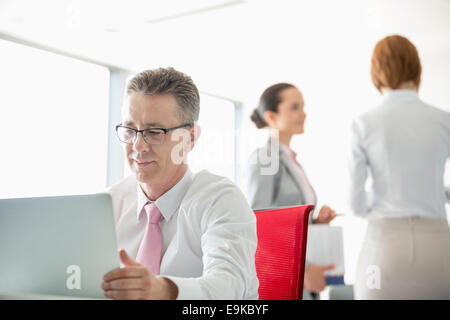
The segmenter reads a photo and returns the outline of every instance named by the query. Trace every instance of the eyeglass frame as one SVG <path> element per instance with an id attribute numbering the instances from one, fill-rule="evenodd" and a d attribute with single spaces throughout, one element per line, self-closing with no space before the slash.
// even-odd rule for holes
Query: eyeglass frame
<path id="1" fill-rule="evenodd" d="M 164 140 L 166 135 L 166 134 L 171 131 L 181 128 L 187 127 L 191 127 L 195 124 L 190 123 L 187 123 L 171 128 L 150 128 L 139 130 L 128 127 L 121 124 L 116 125 L 115 128 L 116 133 L 118 138 L 120 142 L 127 144 L 131 144 L 135 143 L 138 136 L 138 133 L 141 133 L 143 139 L 145 143 L 151 145 L 151 144 L 147 142 L 143 134 L 144 131 L 151 130 L 162 130 L 164 133 Z M 123 141 L 119 138 L 118 129 L 120 128 L 124 128 L 129 129 L 135 132 L 135 137 L 132 142 L 128 143 Z M 162 144 L 163 144 L 165 140 L 161 143 Z"/>

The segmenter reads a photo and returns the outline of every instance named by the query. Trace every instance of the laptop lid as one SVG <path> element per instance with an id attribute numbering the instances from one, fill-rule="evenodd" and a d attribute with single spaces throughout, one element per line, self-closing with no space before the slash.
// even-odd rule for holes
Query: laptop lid
<path id="1" fill-rule="evenodd" d="M 101 286 L 103 275 L 119 266 L 119 262 L 111 197 L 105 193 L 98 194 L 48 197 L 0 199 L 0 293 L 21 293 L 60 296 L 68 296 L 94 298 L 105 298 Z"/>

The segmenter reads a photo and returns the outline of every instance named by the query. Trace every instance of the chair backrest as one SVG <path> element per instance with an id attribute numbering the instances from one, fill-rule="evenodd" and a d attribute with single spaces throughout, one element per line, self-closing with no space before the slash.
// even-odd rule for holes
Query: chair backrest
<path id="1" fill-rule="evenodd" d="M 308 221 L 308 217 L 313 207 L 312 205 L 299 206 L 262 210 L 256 210 L 258 244 L 255 257 L 256 270 L 259 281 L 259 300 L 301 300 L 303 291 L 303 284 L 307 239 Z"/>

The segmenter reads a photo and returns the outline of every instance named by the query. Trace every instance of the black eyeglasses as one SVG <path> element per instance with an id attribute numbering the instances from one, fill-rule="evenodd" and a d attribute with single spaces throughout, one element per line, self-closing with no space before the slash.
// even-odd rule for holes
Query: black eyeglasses
<path id="1" fill-rule="evenodd" d="M 171 128 L 151 128 L 142 130 L 138 130 L 124 126 L 119 124 L 115 127 L 117 134 L 119 140 L 124 143 L 128 144 L 132 144 L 136 141 L 138 133 L 141 133 L 145 142 L 151 145 L 159 145 L 164 143 L 164 139 L 167 133 L 174 130 L 186 127 L 190 127 L 194 124 L 185 124 Z"/>

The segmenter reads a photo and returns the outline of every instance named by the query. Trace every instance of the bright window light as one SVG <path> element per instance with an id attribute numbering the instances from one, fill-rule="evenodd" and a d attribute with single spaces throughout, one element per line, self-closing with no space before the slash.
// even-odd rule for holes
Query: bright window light
<path id="1" fill-rule="evenodd" d="M 190 168 L 195 172 L 205 169 L 215 174 L 227 177 L 233 181 L 235 180 L 235 107 L 232 102 L 222 99 L 203 94 L 201 100 L 200 114 L 198 123 L 201 129 L 201 135 L 188 160 Z"/>
<path id="2" fill-rule="evenodd" d="M 0 51 L 2 55 L 0 62 L 0 117 L 1 121 L 0 132 L 0 145 L 2 152 L 0 159 L 0 198 L 23 197 L 89 193 L 102 191 L 106 187 L 107 139 L 109 84 L 109 72 L 107 68 L 14 43 L 0 40 Z"/>

